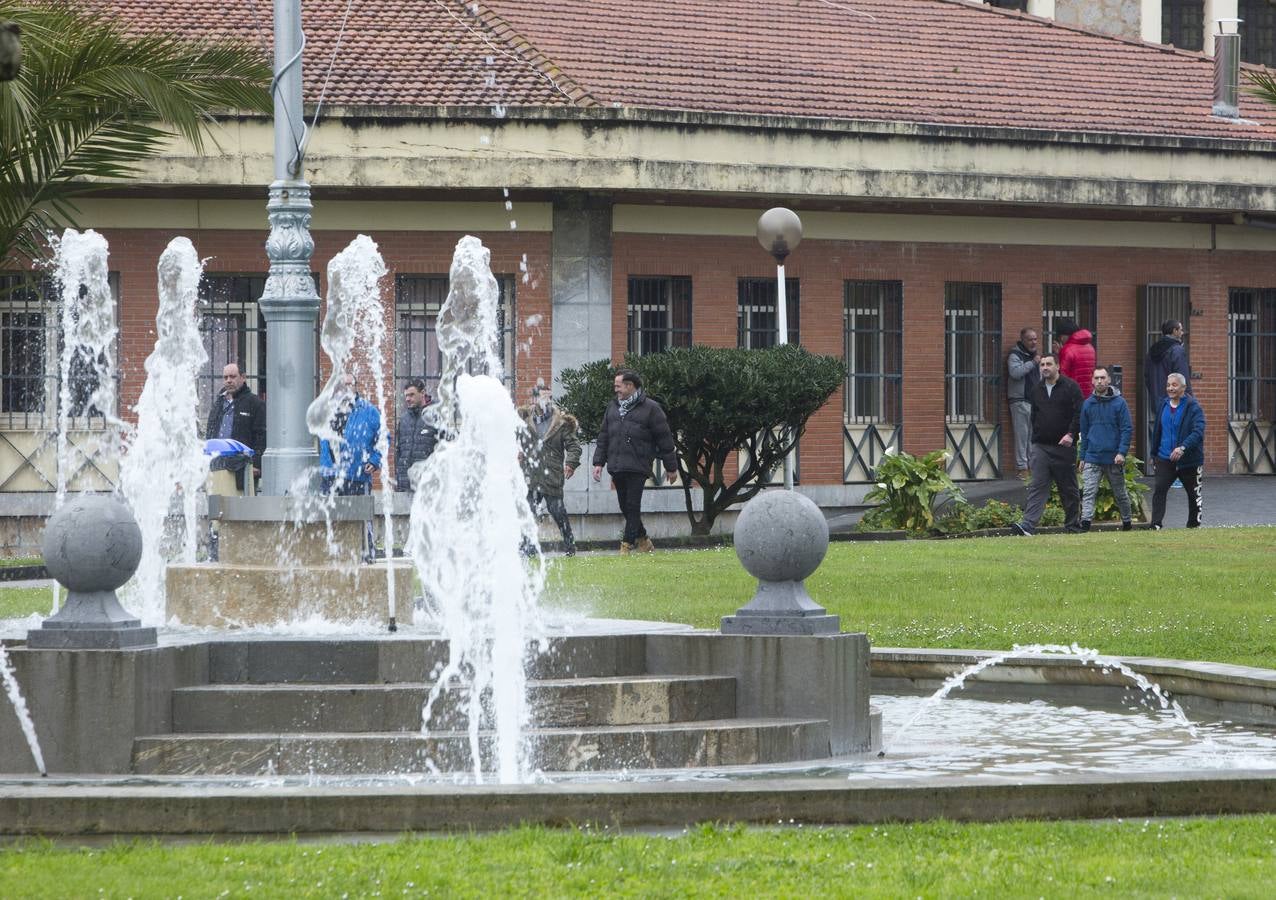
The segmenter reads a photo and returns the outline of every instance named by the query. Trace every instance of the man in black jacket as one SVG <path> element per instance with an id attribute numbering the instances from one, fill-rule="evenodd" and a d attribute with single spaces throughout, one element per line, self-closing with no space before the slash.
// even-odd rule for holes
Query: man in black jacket
<path id="1" fill-rule="evenodd" d="M 1033 535 L 1049 498 L 1052 483 L 1057 484 L 1065 515 L 1065 529 L 1070 532 L 1080 532 L 1079 505 L 1080 498 L 1076 473 L 1076 450 L 1083 396 L 1076 382 L 1060 373 L 1056 356 L 1043 354 L 1040 361 L 1041 381 L 1033 388 L 1031 417 L 1032 443 L 1030 458 L 1031 479 L 1023 519 L 1010 527 L 1015 533 L 1024 536 Z"/>
<path id="2" fill-rule="evenodd" d="M 664 463 L 667 481 L 671 484 L 677 479 L 677 458 L 671 432 L 663 409 L 643 393 L 641 376 L 630 370 L 622 370 L 614 379 L 615 401 L 608 405 L 597 440 L 593 461 L 593 480 L 599 483 L 605 463 L 615 486 L 619 506 L 626 523 L 619 552 L 624 555 L 635 549 L 641 552 L 651 552 L 655 549 L 641 521 L 641 503 L 645 482 L 651 477 L 653 461 L 658 456 Z"/>
<path id="3" fill-rule="evenodd" d="M 243 457 L 214 457 L 210 465 L 213 475 L 210 479 L 208 491 L 212 494 L 241 494 L 245 492 L 245 474 L 250 468 L 254 479 L 260 477 L 262 456 L 266 448 L 266 406 L 249 388 L 236 363 L 229 363 L 223 369 L 223 389 L 214 399 L 205 431 L 205 439 L 229 438 L 251 447 L 254 452 L 251 462 Z M 248 493 L 254 493 L 255 479 L 248 487 Z M 230 478 L 233 474 L 233 492 Z M 219 471 L 227 474 L 218 476 Z"/>
<path id="4" fill-rule="evenodd" d="M 1162 337 L 1150 347 L 1144 365 L 1144 380 L 1149 400 L 1149 408 L 1155 413 L 1167 396 L 1166 386 L 1170 373 L 1180 373 L 1184 379 L 1186 392 L 1190 393 L 1190 366 L 1186 349 L 1183 342 L 1184 330 L 1182 323 L 1178 320 L 1170 319 L 1161 324 Z"/>
<path id="5" fill-rule="evenodd" d="M 417 378 L 410 380 L 404 391 L 405 406 L 396 423 L 396 438 L 394 448 L 396 491 L 412 491 L 409 473 L 411 466 L 428 458 L 434 451 L 438 438 L 437 430 L 425 417 L 425 408 L 432 402 L 422 379 Z"/>

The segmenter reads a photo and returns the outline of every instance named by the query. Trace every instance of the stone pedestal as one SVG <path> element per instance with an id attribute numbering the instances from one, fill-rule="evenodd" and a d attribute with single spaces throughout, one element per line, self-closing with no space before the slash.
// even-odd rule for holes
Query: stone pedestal
<path id="1" fill-rule="evenodd" d="M 393 617 L 398 624 L 413 622 L 413 565 L 405 560 L 367 564 L 363 561 L 365 524 L 374 516 L 373 497 L 334 497 L 326 519 L 314 502 L 285 497 L 210 497 L 210 516 L 219 520 L 220 563 L 169 566 L 166 574 L 167 616 L 194 627 L 269 627 L 311 619 L 338 622 L 389 621 L 389 579 L 393 579 L 396 603 Z"/>

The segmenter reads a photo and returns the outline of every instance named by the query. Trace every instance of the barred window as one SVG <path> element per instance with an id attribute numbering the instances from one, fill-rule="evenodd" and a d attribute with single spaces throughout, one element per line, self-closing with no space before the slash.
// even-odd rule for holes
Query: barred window
<path id="1" fill-rule="evenodd" d="M 1230 345 L 1229 388 L 1229 412 L 1232 420 L 1276 420 L 1276 289 L 1232 288 L 1229 292 L 1229 341 Z"/>
<path id="2" fill-rule="evenodd" d="M 1097 286 L 1092 284 L 1043 284 L 1042 347 L 1048 348 L 1057 332 L 1058 323 L 1064 319 L 1073 319 L 1082 328 L 1090 331 L 1092 335 L 1092 345 L 1097 348 L 1098 338 L 1096 330 L 1097 318 Z"/>
<path id="3" fill-rule="evenodd" d="M 1241 42 L 1241 57 L 1243 61 L 1276 68 L 1276 0 L 1239 0 L 1238 17 L 1243 21 L 1240 26 Z"/>
<path id="4" fill-rule="evenodd" d="M 263 293 L 266 280 L 266 274 L 207 274 L 200 282 L 200 332 L 208 359 L 199 392 L 199 415 L 197 420 L 201 426 L 206 423 L 213 397 L 222 389 L 223 370 L 227 364 L 236 363 L 252 391 L 261 396 L 265 391 L 266 326 L 257 302 Z"/>
<path id="5" fill-rule="evenodd" d="M 998 8 L 1011 10 L 1026 11 L 1027 7 L 1027 0 L 984 0 L 988 5 Z"/>
<path id="6" fill-rule="evenodd" d="M 1000 384 L 1001 284 L 948 282 L 945 286 L 945 319 L 946 413 L 948 422 L 993 422 L 999 414 L 997 395 Z"/>
<path id="7" fill-rule="evenodd" d="M 1203 50 L 1204 32 L 1204 0 L 1162 0 L 1162 31 L 1161 42 L 1182 49 L 1198 51 Z"/>
<path id="8" fill-rule="evenodd" d="M 844 359 L 847 370 L 845 393 L 845 417 L 848 422 L 898 424 L 902 418 L 901 401 L 902 369 L 902 281 L 846 281 L 844 296 Z"/>
<path id="9" fill-rule="evenodd" d="M 778 318 L 777 314 L 778 294 L 776 279 L 753 279 L 741 278 L 738 283 L 738 347 L 746 349 L 757 349 L 775 346 L 778 342 Z M 787 341 L 792 344 L 799 344 L 799 278 L 786 278 Z"/>
<path id="10" fill-rule="evenodd" d="M 402 391 L 412 378 L 423 378 L 431 395 L 437 394 L 437 385 L 441 375 L 442 361 L 436 333 L 437 319 L 448 294 L 450 278 L 446 275 L 402 275 L 395 278 L 395 366 L 394 381 L 396 391 Z M 515 276 L 495 275 L 499 289 L 498 323 L 500 330 L 499 350 L 504 365 L 504 381 L 508 387 L 515 384 Z"/>
<path id="11" fill-rule="evenodd" d="M 652 277 L 630 276 L 628 283 L 627 326 L 627 351 L 641 355 L 663 351 L 672 347 L 690 347 L 692 342 L 692 281 L 686 276 Z"/>
<path id="12" fill-rule="evenodd" d="M 4 427 L 16 430 L 42 430 L 56 428 L 61 384 L 61 360 L 62 350 L 60 297 L 56 284 L 49 278 L 26 273 L 0 274 L 0 411 Z M 87 417 L 83 427 L 99 426 L 103 411 L 89 405 L 99 385 L 98 376 L 101 360 L 91 360 L 78 350 L 69 363 L 69 417 Z M 120 278 L 117 271 L 107 275 L 114 306 L 118 310 Z"/>

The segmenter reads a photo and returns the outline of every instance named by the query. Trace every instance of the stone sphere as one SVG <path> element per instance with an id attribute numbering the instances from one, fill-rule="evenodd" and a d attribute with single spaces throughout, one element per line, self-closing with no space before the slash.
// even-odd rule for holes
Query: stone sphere
<path id="1" fill-rule="evenodd" d="M 827 521 L 817 505 L 807 497 L 793 491 L 773 489 L 764 491 L 745 504 L 735 525 L 734 536 L 735 549 L 741 563 L 749 573 L 760 580 L 778 582 L 804 580 L 817 569 L 827 552 L 829 537 Z"/>
<path id="2" fill-rule="evenodd" d="M 43 536 L 42 547 L 45 566 L 51 576 L 70 590 L 80 592 L 113 591 L 127 582 L 137 569 L 142 553 L 141 532 L 130 510 L 122 501 L 106 494 L 85 494 L 71 499 L 48 519 Z"/>

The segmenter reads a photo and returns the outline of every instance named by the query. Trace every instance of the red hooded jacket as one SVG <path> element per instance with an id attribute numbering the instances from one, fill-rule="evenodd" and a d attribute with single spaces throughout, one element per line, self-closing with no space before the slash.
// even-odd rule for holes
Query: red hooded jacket
<path id="1" fill-rule="evenodd" d="M 1059 350 L 1059 368 L 1061 373 L 1076 381 L 1081 389 L 1084 398 L 1088 398 L 1093 390 L 1092 378 L 1096 360 L 1096 354 L 1092 342 L 1092 333 L 1086 329 L 1079 329 L 1070 336 Z"/>

